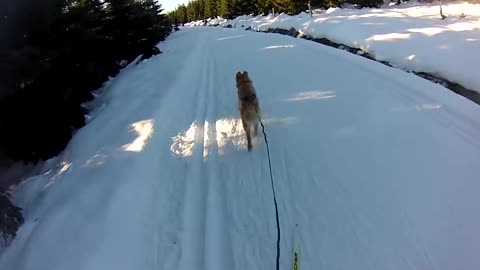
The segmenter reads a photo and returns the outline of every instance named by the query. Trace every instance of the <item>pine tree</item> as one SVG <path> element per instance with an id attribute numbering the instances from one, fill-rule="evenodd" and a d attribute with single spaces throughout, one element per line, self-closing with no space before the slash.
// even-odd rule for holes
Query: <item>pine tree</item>
<path id="1" fill-rule="evenodd" d="M 170 33 L 171 29 L 165 16 L 161 14 L 163 10 L 160 4 L 155 0 L 143 0 L 140 4 L 140 8 L 136 18 L 135 22 L 137 29 L 136 33 L 139 33 L 137 42 L 139 51 L 138 53 L 140 54 L 147 50 L 151 49 L 157 45 L 161 41 L 165 40 L 166 36 Z M 137 31 L 140 29 L 142 31 Z"/>
<path id="2" fill-rule="evenodd" d="M 19 66 L 16 70 L 14 95 L 2 100 L 0 106 L 0 126 L 19 126 L 0 133 L 0 147 L 14 160 L 36 161 L 48 158 L 63 150 L 73 131 L 85 124 L 84 111 L 80 104 L 92 98 L 91 91 L 98 88 L 108 77 L 117 74 L 120 67 L 116 62 L 123 59 L 132 60 L 138 55 L 143 54 L 168 35 L 170 27 L 161 13 L 160 6 L 153 0 L 134 1 L 122 0 L 109 1 L 93 0 L 71 0 L 64 6 L 58 6 L 51 23 L 37 27 L 26 35 L 23 47 L 17 49 L 12 65 Z M 21 111 L 35 112 L 28 115 L 20 114 Z M 13 113 L 16 117 L 2 117 Z M 17 123 L 23 123 L 20 127 Z"/>
<path id="3" fill-rule="evenodd" d="M 107 13 L 107 31 L 106 35 L 117 44 L 114 54 L 115 61 L 119 61 L 123 59 L 132 60 L 138 55 L 151 48 L 165 37 L 170 31 L 166 18 L 161 13 L 161 7 L 155 0 L 145 0 L 141 1 L 131 0 L 105 0 L 108 4 L 106 11 Z"/>
<path id="4" fill-rule="evenodd" d="M 256 9 L 257 7 L 257 12 L 261 14 L 269 14 L 271 11 L 273 7 L 273 3 L 272 0 L 257 0 Z"/>
<path id="5" fill-rule="evenodd" d="M 195 1 L 196 5 L 195 6 L 197 14 L 198 14 L 197 20 L 204 20 L 206 18 L 205 15 L 205 0 L 197 0 Z"/>
<path id="6" fill-rule="evenodd" d="M 258 13 L 256 7 L 256 0 L 236 0 L 234 3 L 234 15 L 238 16 L 243 15 L 256 14 Z"/>
<path id="7" fill-rule="evenodd" d="M 176 10 L 177 14 L 177 20 L 181 23 L 183 24 L 188 22 L 187 9 L 187 7 L 183 4 L 180 4 Z"/>
<path id="8" fill-rule="evenodd" d="M 272 0 L 272 7 L 274 8 L 276 13 L 288 12 L 289 4 L 290 4 L 291 0 Z"/>
<path id="9" fill-rule="evenodd" d="M 233 11 L 234 6 L 233 5 L 233 0 L 219 0 L 219 4 L 220 3 L 218 11 L 220 16 L 224 18 L 231 19 L 232 19 L 234 14 Z"/>
<path id="10" fill-rule="evenodd" d="M 21 212 L 22 209 L 12 204 L 8 196 L 1 191 L 0 192 L 0 235 L 4 240 L 5 242 L 16 237 L 16 233 L 18 229 L 24 222 Z"/>
<path id="11" fill-rule="evenodd" d="M 383 0 L 351 0 L 350 2 L 358 5 L 362 8 L 367 7 L 371 8 L 378 7 L 383 4 Z"/>
<path id="12" fill-rule="evenodd" d="M 189 21 L 196 21 L 198 19 L 197 8 L 194 6 L 196 5 L 194 1 L 191 2 L 190 1 L 186 7 L 187 19 Z"/>
<path id="13" fill-rule="evenodd" d="M 291 6 L 292 7 L 291 12 L 295 14 L 306 11 L 308 8 L 308 0 L 294 0 L 291 2 L 293 2 Z"/>
<path id="14" fill-rule="evenodd" d="M 312 8 L 323 8 L 327 9 L 331 7 L 336 7 L 340 6 L 343 2 L 343 0 L 312 0 L 311 3 Z"/>
<path id="15" fill-rule="evenodd" d="M 276 12 L 284 12 L 290 14 L 297 14 L 307 9 L 308 5 L 308 0 L 273 0 L 273 7 L 275 8 Z"/>
<path id="16" fill-rule="evenodd" d="M 217 6 L 218 0 L 205 0 L 205 17 L 208 18 L 214 18 L 218 16 Z"/>
<path id="17" fill-rule="evenodd" d="M 169 34 L 170 26 L 156 0 L 54 0 L 61 5 L 55 5 L 55 10 L 51 11 L 51 20 L 28 31 L 22 43 L 9 61 L 15 69 L 12 95 L 0 99 L 0 150 L 6 153 L 10 160 L 27 162 L 44 160 L 56 155 L 65 148 L 74 131 L 85 124 L 85 111 L 80 104 L 92 98 L 91 92 L 96 89 L 111 76 L 118 74 L 120 67 L 118 61 L 126 59 L 130 61 L 141 55 L 147 56 L 155 53 L 155 45 Z M 21 220 L 18 212 L 0 190 L 0 209 L 5 204 L 10 209 L 6 212 L 0 211 L 0 234 L 13 236 Z"/>

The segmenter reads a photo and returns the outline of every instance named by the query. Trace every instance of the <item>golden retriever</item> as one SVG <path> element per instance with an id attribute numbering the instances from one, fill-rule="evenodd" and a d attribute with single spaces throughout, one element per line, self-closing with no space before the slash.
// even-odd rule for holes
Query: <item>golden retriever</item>
<path id="1" fill-rule="evenodd" d="M 258 97 L 257 97 L 255 89 L 247 71 L 242 72 L 236 72 L 236 80 L 238 99 L 238 107 L 240 114 L 243 126 L 247 137 L 248 147 L 248 151 L 252 151 L 252 134 L 254 138 L 257 135 L 259 122 L 260 111 Z"/>

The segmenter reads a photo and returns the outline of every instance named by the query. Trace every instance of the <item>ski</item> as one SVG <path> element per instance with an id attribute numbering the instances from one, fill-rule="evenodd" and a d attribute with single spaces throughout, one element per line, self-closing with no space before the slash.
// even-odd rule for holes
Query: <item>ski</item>
<path id="1" fill-rule="evenodd" d="M 292 239 L 293 246 L 292 244 L 293 250 L 293 264 L 292 269 L 295 270 L 299 270 L 300 249 L 298 237 L 298 224 L 295 224 L 294 230 L 293 233 L 293 241 Z"/>

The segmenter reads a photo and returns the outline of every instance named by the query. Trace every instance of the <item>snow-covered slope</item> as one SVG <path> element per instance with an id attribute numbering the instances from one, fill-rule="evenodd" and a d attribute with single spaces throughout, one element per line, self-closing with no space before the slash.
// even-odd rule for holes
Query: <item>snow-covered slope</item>
<path id="1" fill-rule="evenodd" d="M 312 19 L 309 14 L 304 13 L 294 16 L 283 14 L 276 16 L 242 16 L 230 21 L 214 20 L 222 25 L 230 25 L 240 28 L 252 27 L 253 30 L 264 31 L 273 28 L 289 29 L 293 27 L 303 34 L 318 38 L 325 37 L 334 42 L 361 49 L 371 54 L 378 60 L 390 62 L 395 66 L 413 71 L 430 73 L 460 84 L 465 87 L 480 93 L 480 53 L 480 4 L 473 4 L 461 2 L 453 2 L 443 6 L 443 11 L 447 18 L 440 21 L 438 1 L 432 4 L 412 2 L 403 4 L 399 6 L 387 6 L 380 9 L 348 9 L 332 8 L 315 15 Z"/>
<path id="2" fill-rule="evenodd" d="M 247 151 L 237 109 L 235 73 L 240 70 L 248 71 L 257 89 L 270 146 L 280 216 L 281 236 L 281 269 L 291 269 L 293 238 L 300 253 L 300 269 L 466 269 L 479 269 L 480 218 L 477 214 L 479 182 L 478 171 L 480 156 L 480 106 L 440 86 L 412 75 L 348 53 L 304 40 L 278 35 L 219 28 L 189 28 L 173 33 L 162 46 L 163 53 L 137 65 L 130 66 L 109 83 L 96 102 L 106 103 L 72 139 L 58 168 L 25 183 L 18 189 L 16 200 L 25 210 L 26 223 L 20 230 L 17 238 L 0 256 L 0 270 L 182 269 L 274 269 L 276 246 L 276 229 L 265 142 L 259 136 L 252 152 Z"/>

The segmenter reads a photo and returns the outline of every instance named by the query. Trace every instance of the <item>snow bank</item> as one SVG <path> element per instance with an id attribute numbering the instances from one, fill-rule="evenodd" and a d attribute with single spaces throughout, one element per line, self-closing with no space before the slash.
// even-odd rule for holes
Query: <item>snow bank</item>
<path id="1" fill-rule="evenodd" d="M 186 27 L 201 26 L 214 26 L 223 25 L 229 20 L 218 17 L 216 18 L 208 18 L 205 23 L 203 20 L 201 20 L 190 22 L 185 24 Z"/>
<path id="2" fill-rule="evenodd" d="M 426 72 L 449 80 L 458 83 L 467 88 L 480 92 L 480 77 L 478 73 L 480 65 L 480 5 L 461 2 L 456 2 L 443 5 L 443 13 L 448 17 L 444 20 L 439 19 L 439 4 L 415 3 L 409 3 L 396 6 L 386 6 L 381 9 L 351 9 L 331 8 L 310 18 L 309 14 L 304 13 L 294 16 L 289 16 L 285 14 L 254 17 L 250 16 L 244 16 L 228 21 L 223 21 L 220 25 L 224 26 L 229 24 L 235 27 L 251 28 L 257 31 L 266 31 L 273 28 L 287 29 L 296 28 L 301 34 L 319 38 L 324 37 L 334 42 L 361 49 L 373 55 L 376 60 L 389 62 L 396 67 L 419 72 Z"/>

